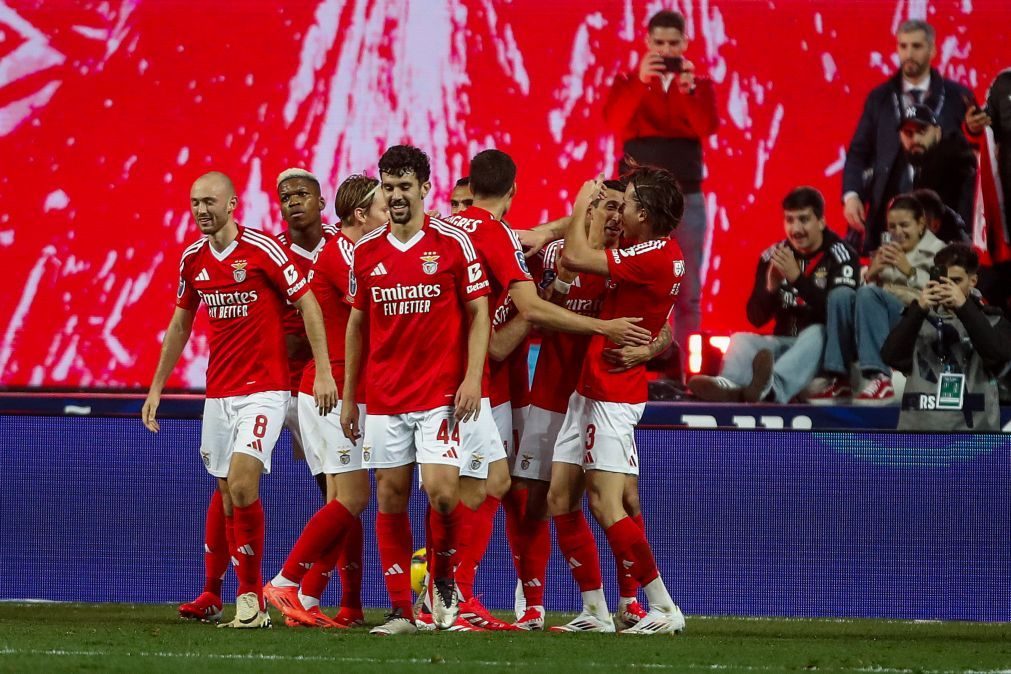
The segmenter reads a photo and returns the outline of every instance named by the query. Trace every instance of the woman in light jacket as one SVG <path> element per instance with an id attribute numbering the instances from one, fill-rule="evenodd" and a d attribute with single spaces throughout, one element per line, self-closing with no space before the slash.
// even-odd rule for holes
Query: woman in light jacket
<path id="1" fill-rule="evenodd" d="M 836 288 L 829 296 L 827 335 L 823 372 L 826 382 L 824 387 L 808 394 L 808 401 L 817 404 L 832 404 L 853 396 L 848 382 L 850 365 L 855 359 L 867 383 L 852 402 L 862 405 L 886 405 L 896 401 L 891 379 L 891 369 L 883 361 L 880 352 L 886 338 L 899 320 L 904 308 L 917 299 L 922 289 L 928 282 L 934 256 L 945 244 L 928 229 L 923 206 L 911 195 L 900 195 L 893 199 L 887 208 L 887 235 L 882 237 L 883 243 L 874 254 L 864 276 L 864 283 L 856 290 Z"/>

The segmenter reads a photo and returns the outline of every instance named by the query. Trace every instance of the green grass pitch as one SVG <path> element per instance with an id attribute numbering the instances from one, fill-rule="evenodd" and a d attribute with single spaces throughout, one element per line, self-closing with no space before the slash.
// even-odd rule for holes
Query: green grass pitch
<path id="1" fill-rule="evenodd" d="M 368 672 L 578 672 L 582 674 L 611 671 L 754 673 L 779 672 L 863 672 L 874 674 L 965 672 L 1011 672 L 1011 624 L 927 623 L 875 620 L 768 620 L 688 617 L 687 631 L 676 637 L 623 637 L 619 635 L 527 633 L 422 633 L 415 636 L 383 638 L 369 635 L 366 629 L 331 631 L 286 628 L 275 611 L 273 630 L 220 630 L 211 625 L 180 621 L 169 605 L 0 603 L 0 672 L 201 672 L 205 671 Z M 552 613 L 548 621 L 555 625 L 571 617 Z M 380 611 L 369 611 L 368 618 L 374 623 L 382 618 Z"/>

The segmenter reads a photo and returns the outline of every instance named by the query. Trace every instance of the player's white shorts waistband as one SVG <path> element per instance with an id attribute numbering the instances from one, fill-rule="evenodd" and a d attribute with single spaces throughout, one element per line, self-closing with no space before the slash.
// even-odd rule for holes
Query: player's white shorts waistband
<path id="1" fill-rule="evenodd" d="M 269 474 L 272 452 L 283 426 L 290 395 L 290 391 L 269 391 L 240 396 L 206 399 L 202 421 L 200 454 L 206 468 L 211 475 L 226 479 L 233 453 L 247 454 L 262 462 L 264 474 Z"/>
<path id="2" fill-rule="evenodd" d="M 313 475 L 324 474 L 332 475 L 350 472 L 363 469 L 362 451 L 363 443 L 360 437 L 357 442 L 353 442 L 344 436 L 340 423 L 342 402 L 338 401 L 337 405 L 328 415 L 320 416 L 313 396 L 301 392 L 297 397 L 299 423 L 305 448 L 305 457 Z M 366 418 L 364 405 L 358 404 L 359 422 L 362 426 Z"/>

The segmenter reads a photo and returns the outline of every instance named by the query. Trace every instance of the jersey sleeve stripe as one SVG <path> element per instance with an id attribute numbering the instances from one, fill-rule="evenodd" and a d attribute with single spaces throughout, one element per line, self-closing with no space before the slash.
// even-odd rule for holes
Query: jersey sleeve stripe
<path id="1" fill-rule="evenodd" d="M 349 240 L 343 237 L 337 239 L 337 246 L 345 262 L 352 267 L 353 259 L 354 244 Z"/>
<path id="2" fill-rule="evenodd" d="M 545 269 L 557 269 L 557 260 L 561 252 L 563 244 L 563 240 L 557 240 L 551 242 L 544 247 L 543 252 L 543 265 Z"/>
<path id="3" fill-rule="evenodd" d="M 197 253 L 207 240 L 205 237 L 189 245 L 183 252 L 180 261 L 180 270 L 181 272 L 187 258 Z"/>
<path id="4" fill-rule="evenodd" d="M 515 249 L 522 252 L 522 246 L 517 236 L 513 230 L 507 225 L 501 221 L 496 221 L 501 225 L 514 245 Z"/>
<path id="5" fill-rule="evenodd" d="M 276 241 L 261 233 L 245 229 L 244 233 L 246 240 L 265 251 L 272 260 L 279 266 L 283 266 L 288 260 L 288 256 Z"/>
<path id="6" fill-rule="evenodd" d="M 354 245 L 355 250 L 364 243 L 378 238 L 388 231 L 388 227 L 384 225 L 363 236 Z"/>
<path id="7" fill-rule="evenodd" d="M 463 232 L 454 226 L 438 221 L 433 218 L 430 224 L 437 231 L 457 240 L 463 251 L 467 261 L 471 262 L 477 259 L 476 253 L 470 238 Z"/>
<path id="8" fill-rule="evenodd" d="M 339 229 L 335 225 L 329 224 L 323 224 L 323 231 L 328 234 L 334 236 L 339 233 Z"/>

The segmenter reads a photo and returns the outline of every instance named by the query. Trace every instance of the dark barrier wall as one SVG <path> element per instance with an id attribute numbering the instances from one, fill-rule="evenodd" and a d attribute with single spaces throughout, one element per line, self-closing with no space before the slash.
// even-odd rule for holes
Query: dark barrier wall
<path id="1" fill-rule="evenodd" d="M 643 473 L 641 490 L 649 535 L 669 588 L 687 614 L 872 617 L 991 620 L 1011 620 L 1011 511 L 1009 437 L 791 431 L 648 430 L 638 433 Z M 6 468 L 0 477 L 0 599 L 31 598 L 68 601 L 172 602 L 193 598 L 202 587 L 202 530 L 206 501 L 214 485 L 198 459 L 199 421 L 165 420 L 160 435 L 151 435 L 134 419 L 0 416 L 0 451 Z M 268 527 L 266 578 L 275 573 L 305 521 L 322 502 L 303 464 L 294 464 L 286 434 L 274 454 L 274 473 L 262 482 Z M 515 580 L 503 535 L 501 514 L 492 548 L 478 576 L 478 588 L 489 607 L 511 607 Z M 578 592 L 556 553 L 549 573 L 547 599 L 550 610 L 577 610 Z M 366 603 L 381 607 L 386 599 L 372 537 L 374 510 L 366 512 Z M 606 547 L 601 549 L 609 600 L 616 602 L 612 558 Z M 420 547 L 422 502 L 416 498 L 413 510 L 415 541 Z M 228 577 L 226 593 L 234 591 L 234 578 Z"/>

